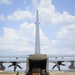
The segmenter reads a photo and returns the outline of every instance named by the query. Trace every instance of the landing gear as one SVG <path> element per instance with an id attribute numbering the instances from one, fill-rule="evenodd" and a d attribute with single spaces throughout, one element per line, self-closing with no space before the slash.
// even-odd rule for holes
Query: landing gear
<path id="1" fill-rule="evenodd" d="M 32 70 L 25 74 L 28 75 L 50 75 L 48 72 L 47 73 L 45 69 L 36 68 L 33 68 Z"/>
<path id="2" fill-rule="evenodd" d="M 48 72 L 47 75 L 50 75 Z"/>
<path id="3" fill-rule="evenodd" d="M 19 75 L 19 71 L 17 71 L 16 75 Z"/>

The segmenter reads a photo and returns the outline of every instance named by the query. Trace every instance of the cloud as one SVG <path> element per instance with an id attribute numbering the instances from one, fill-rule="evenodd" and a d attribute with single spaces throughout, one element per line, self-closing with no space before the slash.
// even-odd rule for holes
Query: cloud
<path id="1" fill-rule="evenodd" d="M 27 19 L 31 19 L 32 18 L 32 14 L 31 13 L 28 9 L 24 11 L 23 11 L 19 9 L 20 10 L 16 11 L 12 14 L 7 16 L 7 19 L 11 21 L 20 20 Z"/>
<path id="2" fill-rule="evenodd" d="M 38 8 L 40 15 L 41 20 L 43 24 L 49 25 L 53 24 L 51 25 L 55 24 L 55 25 L 60 23 L 64 23 L 64 25 L 67 23 L 75 23 L 75 16 L 70 15 L 68 12 L 64 11 L 63 10 L 62 15 L 60 12 L 56 11 L 55 7 L 56 6 L 52 5 L 52 0 L 43 0 L 45 1 L 41 0 L 40 1 L 38 7 Z"/>
<path id="3" fill-rule="evenodd" d="M 18 30 L 13 29 L 9 28 L 6 28 L 5 26 L 4 30 L 4 34 L 1 38 L 0 36 L 0 50 L 2 50 L 6 52 L 6 51 L 15 52 L 15 51 L 18 52 L 18 51 L 24 54 L 24 52 L 29 53 L 34 53 L 35 51 L 34 52 L 35 46 L 35 25 L 34 23 L 30 23 L 30 24 L 26 22 L 25 22 L 21 24 Z M 66 26 L 62 28 L 58 31 L 56 40 L 52 40 L 50 41 L 45 35 L 41 29 L 40 27 L 40 37 L 41 49 L 41 53 L 50 54 L 61 54 L 59 53 L 64 54 L 72 54 L 70 53 L 74 54 L 75 52 L 75 45 L 74 47 L 75 43 L 74 39 L 75 37 L 75 25 L 70 25 Z"/>
<path id="4" fill-rule="evenodd" d="M 74 39 L 75 36 L 74 32 L 75 34 L 75 24 L 72 24 L 68 26 L 65 26 L 59 30 L 57 37 L 59 39 L 63 39 L 61 38 L 66 39 Z"/>
<path id="5" fill-rule="evenodd" d="M 38 5 L 38 0 L 32 0 L 33 9 L 34 7 L 36 9 Z"/>
<path id="6" fill-rule="evenodd" d="M 40 20 L 40 22 L 44 25 L 60 25 L 58 24 L 64 25 L 73 24 L 74 23 L 75 25 L 75 16 L 72 15 L 65 11 L 62 12 L 62 14 L 56 10 L 54 5 L 52 5 L 52 0 L 43 0 L 45 1 L 41 0 L 39 2 L 36 0 L 32 0 L 32 5 L 33 3 L 34 8 L 39 10 Z M 18 9 L 18 10 L 7 16 L 7 19 L 10 21 L 14 21 L 26 19 L 31 19 L 35 16 L 33 15 L 32 14 L 32 13 L 29 9 L 23 10 Z"/>
<path id="7" fill-rule="evenodd" d="M 33 50 L 32 48 L 34 47 L 31 47 L 31 45 L 28 42 L 30 42 L 30 36 L 28 35 L 30 32 L 27 31 L 27 30 L 24 31 L 24 30 L 21 31 L 22 27 L 21 28 L 19 28 L 19 30 L 16 31 L 15 29 L 11 29 L 11 28 L 4 28 L 4 35 L 2 37 L 0 37 L 0 50 L 3 50 L 3 51 L 11 51 L 11 52 L 14 52 L 14 51 L 24 51 L 25 50 L 25 52 L 29 50 Z M 28 28 L 28 25 L 25 25 Z M 21 32 L 23 32 L 21 33 Z M 30 26 L 31 27 L 31 26 Z M 28 34 L 27 33 L 28 33 Z"/>
<path id="8" fill-rule="evenodd" d="M 12 4 L 12 0 L 0 0 L 0 4 Z"/>
<path id="9" fill-rule="evenodd" d="M 13 52 L 17 51 L 15 52 L 20 52 L 24 54 L 24 52 L 27 53 L 34 53 L 35 51 L 34 52 L 35 48 L 35 24 L 34 23 L 30 23 L 30 24 L 26 22 L 25 22 L 21 24 L 18 30 L 13 29 L 5 27 L 3 30 L 4 30 L 4 33 L 2 37 L 0 37 L 0 50 L 2 50 L 1 53 L 2 51 L 7 52 L 8 51 L 13 53 Z M 42 53 L 53 54 L 51 53 L 56 54 L 57 54 L 57 50 L 54 48 L 55 44 L 55 42 L 53 40 L 51 41 L 47 38 L 41 29 L 40 27 L 40 38 L 41 52 Z"/>
<path id="10" fill-rule="evenodd" d="M 24 5 L 26 2 L 26 0 L 24 0 Z"/>
<path id="11" fill-rule="evenodd" d="M 17 38 L 17 34 L 15 30 L 16 29 L 12 29 L 4 27 L 4 37 L 3 35 L 4 39 L 6 39 L 7 42 L 11 42 L 15 41 L 18 37 Z M 9 35 L 10 35 L 10 36 L 9 37 Z"/>
<path id="12" fill-rule="evenodd" d="M 50 50 L 54 51 L 51 53 L 55 53 L 60 54 L 58 53 L 65 54 L 70 54 L 71 53 L 72 54 L 73 53 L 74 55 L 75 51 L 75 40 L 74 42 L 75 34 L 75 16 L 70 15 L 68 12 L 64 11 L 61 13 L 57 11 L 56 10 L 54 5 L 52 5 L 52 0 L 43 0 L 45 1 L 41 0 L 40 1 L 38 7 L 40 18 L 41 23 L 44 25 L 61 25 L 60 29 L 57 31 L 56 38 L 54 40 L 48 41 L 50 42 L 49 45 L 47 44 L 49 46 L 45 47 L 48 48 L 45 50 L 48 50 L 48 53 L 51 52 Z"/>
<path id="13" fill-rule="evenodd" d="M 4 15 L 0 15 L 0 21 L 4 21 L 5 20 L 5 16 Z"/>
<path id="14" fill-rule="evenodd" d="M 40 21 L 42 22 L 39 22 L 44 24 L 42 25 L 51 25 L 55 24 L 56 25 L 61 23 L 62 25 L 62 27 L 55 33 L 57 33 L 55 39 L 51 40 L 49 40 L 42 30 L 40 27 L 40 33 L 41 49 L 41 53 L 56 54 L 75 54 L 75 38 L 74 40 L 75 36 L 75 16 L 70 15 L 68 12 L 64 11 L 63 11 L 61 15 L 60 12 L 56 11 L 55 6 L 52 5 L 52 1 L 50 0 L 40 0 L 38 7 L 40 15 L 39 18 L 40 16 Z M 0 49 L 3 50 L 11 50 L 15 51 L 16 49 L 16 51 L 29 52 L 29 51 L 34 52 L 35 42 L 35 25 L 36 24 L 32 23 L 25 22 L 21 24 L 18 30 L 13 29 L 5 27 L 4 30 L 4 34 L 1 38 L 0 36 L 0 44 L 1 42 Z M 16 11 L 10 15 L 7 16 L 7 19 L 13 21 L 21 20 L 26 19 L 31 19 L 33 20 L 34 15 L 32 15 L 31 11 L 27 10 L 23 11 L 21 10 L 17 10 L 19 11 Z"/>
<path id="15" fill-rule="evenodd" d="M 33 7 L 34 6 L 36 6 L 37 2 L 37 0 L 32 0 Z"/>
<path id="16" fill-rule="evenodd" d="M 16 31 L 15 29 L 7 28 L 5 26 L 4 30 L 4 34 L 1 38 L 0 36 L 0 50 L 7 50 L 5 51 L 9 50 L 13 51 L 11 50 L 16 51 L 14 50 L 21 51 L 25 51 L 23 50 L 28 51 L 34 52 L 35 44 L 34 46 L 35 42 L 35 24 L 31 23 L 32 24 L 28 24 L 27 22 L 25 22 L 19 26 L 21 27 Z M 44 34 L 40 28 L 40 37 L 42 41 L 41 41 L 42 45 L 41 43 L 42 46 L 46 44 L 47 44 L 48 39 L 47 38 Z M 45 42 L 42 42 L 43 41 L 45 40 Z"/>
<path id="17" fill-rule="evenodd" d="M 3 21 L 7 19 L 9 21 L 15 21 L 27 19 L 32 19 L 34 17 L 30 11 L 28 10 L 30 9 L 25 10 L 21 10 L 19 9 L 13 13 L 12 14 L 5 17 L 6 16 L 2 15 L 0 17 L 0 21 Z"/>
<path id="18" fill-rule="evenodd" d="M 72 25 L 65 26 L 58 31 L 57 33 L 56 42 L 55 40 L 56 45 L 55 46 L 59 51 L 61 53 L 65 53 L 63 52 L 70 54 L 71 53 L 72 54 L 73 53 L 74 55 L 75 51 L 75 38 L 74 40 L 75 36 L 75 24 L 70 24 Z"/>

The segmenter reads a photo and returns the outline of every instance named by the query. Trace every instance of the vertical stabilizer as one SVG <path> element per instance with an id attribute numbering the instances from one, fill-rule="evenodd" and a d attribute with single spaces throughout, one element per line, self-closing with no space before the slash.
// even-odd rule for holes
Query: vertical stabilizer
<path id="1" fill-rule="evenodd" d="M 36 18 L 36 32 L 35 45 L 35 54 L 40 54 L 40 42 L 39 29 L 39 20 L 38 11 L 37 9 Z"/>

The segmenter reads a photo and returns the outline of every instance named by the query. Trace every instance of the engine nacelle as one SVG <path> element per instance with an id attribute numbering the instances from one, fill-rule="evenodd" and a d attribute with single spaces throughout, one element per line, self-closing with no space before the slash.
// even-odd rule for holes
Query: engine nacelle
<path id="1" fill-rule="evenodd" d="M 71 66 L 70 64 L 69 69 L 75 69 L 74 61 L 71 61 Z"/>
<path id="2" fill-rule="evenodd" d="M 75 69 L 75 65 L 71 65 L 70 64 L 69 69 Z"/>
<path id="3" fill-rule="evenodd" d="M 4 71 L 5 70 L 5 66 L 1 65 L 3 66 L 0 65 L 0 70 Z"/>
<path id="4" fill-rule="evenodd" d="M 4 67 L 2 62 L 0 62 L 0 70 L 4 71 L 5 69 L 5 65 Z"/>

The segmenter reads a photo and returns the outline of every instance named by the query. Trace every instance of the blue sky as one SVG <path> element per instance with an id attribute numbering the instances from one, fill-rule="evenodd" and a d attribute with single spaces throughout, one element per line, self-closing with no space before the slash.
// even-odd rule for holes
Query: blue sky
<path id="1" fill-rule="evenodd" d="M 41 53 L 58 54 L 64 54 L 64 50 L 65 52 L 65 54 L 75 54 L 75 39 L 74 41 L 75 35 L 75 11 L 74 9 L 75 5 L 75 1 L 73 0 L 70 1 L 70 0 L 52 0 L 20 0 L 0 0 L 0 46 L 1 54 L 5 52 L 7 55 L 9 50 L 10 54 L 11 52 L 16 53 L 14 52 L 23 53 L 24 55 L 24 51 L 26 53 L 34 53 L 35 41 L 35 24 L 36 18 L 35 20 L 36 15 L 36 11 L 38 8 L 39 12 L 40 30 L 41 50 Z"/>
<path id="2" fill-rule="evenodd" d="M 41 49 L 41 53 L 52 54 L 75 54 L 75 12 L 74 7 L 75 9 L 75 0 L 0 0 L 0 55 L 24 55 L 30 53 L 34 53 L 35 45 L 35 31 L 36 11 L 38 8 L 39 12 L 40 29 L 40 33 Z"/>
<path id="3" fill-rule="evenodd" d="M 69 1 L 71 0 L 64 0 L 66 1 L 62 0 L 56 0 L 58 1 L 52 0 L 52 4 L 55 6 L 56 10 L 60 12 L 61 13 L 64 11 L 66 11 L 70 13 L 71 15 L 75 15 L 74 5 L 75 6 L 74 4 L 75 2 L 74 0 Z"/>

